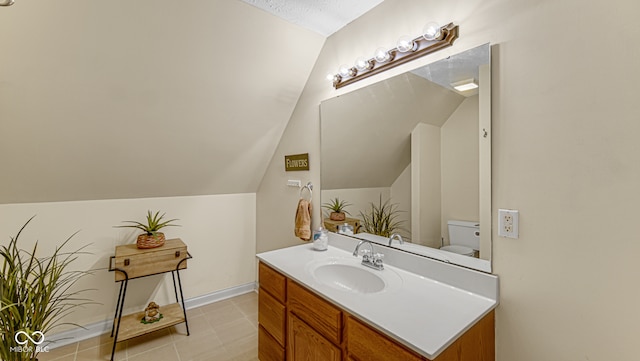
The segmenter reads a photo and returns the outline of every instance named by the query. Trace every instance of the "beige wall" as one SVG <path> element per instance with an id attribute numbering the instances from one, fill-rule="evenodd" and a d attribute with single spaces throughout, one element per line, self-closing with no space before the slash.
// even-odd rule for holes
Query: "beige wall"
<path id="1" fill-rule="evenodd" d="M 440 227 L 442 194 L 441 173 L 442 166 L 441 161 L 441 127 L 421 123 L 411 132 L 411 149 L 412 153 L 411 174 L 411 195 L 412 199 L 411 206 L 412 227 L 411 232 L 413 242 L 436 248 L 440 247 L 440 240 L 441 234 Z"/>
<path id="2" fill-rule="evenodd" d="M 501 303 L 497 310 L 497 360 L 506 361 L 637 360 L 636 335 L 640 317 L 636 311 L 639 298 L 637 257 L 640 252 L 635 230 L 638 214 L 640 174 L 640 122 L 636 121 L 640 110 L 634 78 L 638 79 L 640 29 L 637 25 L 638 2 L 624 0 L 605 2 L 523 0 L 461 1 L 387 0 L 327 40 L 260 187 L 257 206 L 258 250 L 271 249 L 297 243 L 291 229 L 297 194 L 285 188 L 287 176 L 282 169 L 282 156 L 289 153 L 310 152 L 311 168 L 303 177 L 319 185 L 319 135 L 318 104 L 323 100 L 402 71 L 487 42 L 495 44 L 493 55 L 493 269 L 500 277 Z M 418 32 L 429 19 L 460 23 L 460 37 L 452 48 L 337 91 L 332 90 L 324 75 L 381 45 L 391 46 L 401 34 Z M 496 237 L 496 215 L 498 207 L 520 209 L 520 238 L 515 240 Z"/>
<path id="3" fill-rule="evenodd" d="M 140 0 L 135 2 L 65 0 L 61 1 L 24 1 L 0 10 L 0 135 L 0 164 L 4 177 L 0 191 L 0 203 L 9 203 L 247 193 L 255 193 L 324 41 L 322 36 L 294 25 L 238 0 L 213 1 Z"/>
<path id="4" fill-rule="evenodd" d="M 390 188 L 390 198 L 392 204 L 397 204 L 397 210 L 399 210 L 396 220 L 401 222 L 401 228 L 398 232 L 400 235 L 408 240 L 412 240 L 411 233 L 411 166 L 409 165 L 392 184 Z"/>
<path id="5" fill-rule="evenodd" d="M 442 165 L 442 183 L 441 235 L 445 238 L 445 243 L 449 243 L 447 221 L 452 220 L 479 222 L 479 162 L 478 111 L 479 107 L 478 96 L 473 96 L 466 99 L 450 117 L 441 129 Z"/>
<path id="6" fill-rule="evenodd" d="M 224 195 L 68 202 L 44 203 L 31 203 L 0 205 L 0 231 L 2 245 L 6 245 L 10 239 L 30 217 L 36 215 L 20 238 L 21 248 L 30 249 L 37 239 L 39 247 L 38 256 L 47 256 L 75 231 L 80 231 L 72 239 L 67 249 L 72 250 L 91 243 L 86 250 L 92 254 L 82 256 L 71 265 L 77 270 L 94 270 L 94 275 L 86 278 L 79 284 L 78 289 L 91 288 L 96 290 L 85 295 L 101 304 L 78 310 L 64 320 L 82 325 L 112 319 L 120 285 L 114 282 L 114 273 L 108 271 L 109 259 L 114 253 L 115 246 L 134 242 L 139 231 L 127 228 L 113 228 L 124 220 L 144 220 L 147 210 L 160 210 L 171 218 L 179 218 L 180 227 L 168 227 L 165 232 L 167 238 L 181 238 L 188 246 L 188 251 L 195 257 L 188 262 L 188 269 L 181 272 L 185 300 L 228 288 L 255 282 L 255 194 Z M 128 289 L 125 311 L 138 311 L 152 299 L 161 305 L 175 302 L 171 276 L 153 276 L 133 281 Z"/>

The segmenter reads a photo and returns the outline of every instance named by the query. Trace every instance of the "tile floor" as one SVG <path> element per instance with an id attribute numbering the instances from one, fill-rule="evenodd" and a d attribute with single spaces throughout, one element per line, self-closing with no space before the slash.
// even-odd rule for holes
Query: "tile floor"
<path id="1" fill-rule="evenodd" d="M 186 335 L 185 325 L 181 324 L 140 337 L 118 343 L 114 360 L 125 361 L 257 361 L 258 296 L 255 292 L 245 294 L 187 311 L 190 332 L 190 336 Z M 101 336 L 58 348 L 38 355 L 39 361 L 86 361 L 109 360 L 113 344 L 109 333 Z"/>

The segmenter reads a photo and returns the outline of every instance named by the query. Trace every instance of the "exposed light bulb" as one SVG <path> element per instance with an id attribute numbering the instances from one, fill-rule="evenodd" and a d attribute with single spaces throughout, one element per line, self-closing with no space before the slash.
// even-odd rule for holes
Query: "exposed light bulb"
<path id="1" fill-rule="evenodd" d="M 430 41 L 435 40 L 441 36 L 441 28 L 439 24 L 435 22 L 428 22 L 423 29 L 423 36 L 426 40 Z"/>
<path id="2" fill-rule="evenodd" d="M 335 74 L 329 73 L 326 74 L 326 79 L 330 81 L 333 81 L 335 76 Z"/>
<path id="3" fill-rule="evenodd" d="M 377 62 L 382 63 L 388 61 L 391 57 L 389 53 L 386 49 L 381 47 L 376 50 L 374 54 L 374 58 Z"/>
<path id="4" fill-rule="evenodd" d="M 355 62 L 355 67 L 360 71 L 364 71 L 372 68 L 372 62 L 364 57 L 360 56 L 362 57 L 358 57 Z"/>
<path id="5" fill-rule="evenodd" d="M 416 44 L 413 40 L 413 38 L 407 35 L 401 36 L 398 40 L 396 47 L 398 51 L 403 53 L 406 52 L 415 50 Z"/>
<path id="6" fill-rule="evenodd" d="M 345 65 L 341 65 L 338 72 L 340 76 L 344 78 L 345 77 L 354 75 L 351 68 L 349 66 Z"/>

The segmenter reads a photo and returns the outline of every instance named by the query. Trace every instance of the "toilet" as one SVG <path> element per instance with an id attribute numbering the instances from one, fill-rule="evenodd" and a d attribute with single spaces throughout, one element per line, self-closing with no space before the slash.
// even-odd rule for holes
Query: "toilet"
<path id="1" fill-rule="evenodd" d="M 474 257 L 479 248 L 480 233 L 479 230 L 479 223 L 466 221 L 450 220 L 448 224 L 449 237 L 450 245 L 441 247 L 440 249 L 446 251 L 462 255 Z"/>

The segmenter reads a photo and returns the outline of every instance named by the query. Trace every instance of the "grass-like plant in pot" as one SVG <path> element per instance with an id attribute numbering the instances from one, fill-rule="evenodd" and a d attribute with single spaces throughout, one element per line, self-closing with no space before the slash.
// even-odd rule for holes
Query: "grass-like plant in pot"
<path id="1" fill-rule="evenodd" d="M 346 201 L 340 199 L 337 197 L 325 203 L 321 206 L 331 211 L 329 218 L 335 221 L 342 221 L 346 219 L 346 214 L 351 214 L 345 210 L 346 207 L 352 205 Z"/>
<path id="2" fill-rule="evenodd" d="M 383 204 L 382 199 L 382 195 L 380 195 L 379 202 L 377 205 L 371 201 L 369 209 L 359 213 L 362 220 L 362 226 L 365 232 L 385 237 L 389 237 L 396 232 L 403 229 L 402 226 L 404 221 L 396 219 L 402 211 L 397 209 L 398 205 L 394 203 L 390 203 L 390 199 L 386 200 Z"/>
<path id="3" fill-rule="evenodd" d="M 74 290 L 74 285 L 82 278 L 92 272 L 71 270 L 69 266 L 83 253 L 85 246 L 72 252 L 63 250 L 73 235 L 55 249 L 51 256 L 40 258 L 36 256 L 38 245 L 37 241 L 30 252 L 19 248 L 19 238 L 25 228 L 33 218 L 32 217 L 6 245 L 0 246 L 0 262 L 2 262 L 0 285 L 0 359 L 4 361 L 17 361 L 36 360 L 37 354 L 48 349 L 49 344 L 46 338 L 49 332 L 59 326 L 66 325 L 80 326 L 67 322 L 62 322 L 64 318 L 81 306 L 95 303 L 81 295 L 88 290 Z"/>
<path id="4" fill-rule="evenodd" d="M 144 233 L 138 235 L 136 244 L 139 249 L 147 249 L 163 246 L 165 242 L 165 236 L 163 232 L 158 232 L 163 228 L 171 226 L 180 226 L 172 223 L 179 219 L 172 219 L 164 221 L 165 212 L 161 216 L 159 210 L 154 214 L 149 210 L 146 217 L 146 224 L 136 221 L 123 221 L 126 223 L 132 223 L 127 225 L 115 226 L 122 228 L 135 228 L 143 231 Z"/>

